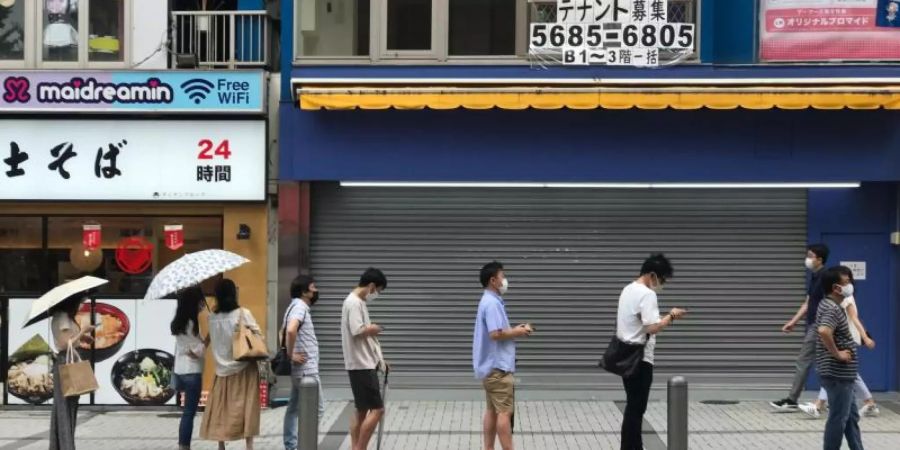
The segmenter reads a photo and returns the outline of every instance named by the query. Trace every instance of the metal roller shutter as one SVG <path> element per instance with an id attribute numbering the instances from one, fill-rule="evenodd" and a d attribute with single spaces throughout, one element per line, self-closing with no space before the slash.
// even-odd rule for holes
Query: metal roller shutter
<path id="1" fill-rule="evenodd" d="M 614 330 L 619 291 L 637 275 L 643 259 L 652 252 L 663 252 L 674 262 L 675 276 L 660 297 L 661 312 L 678 305 L 689 309 L 689 316 L 659 338 L 656 360 L 659 375 L 676 373 L 690 376 L 694 382 L 713 384 L 785 384 L 790 380 L 801 331 L 787 337 L 779 327 L 795 312 L 804 294 L 803 254 L 806 241 L 806 192 L 802 190 L 670 190 L 371 188 L 342 188 L 332 183 L 313 184 L 311 252 L 312 270 L 323 296 L 314 311 L 324 376 L 344 373 L 339 333 L 340 305 L 366 266 L 380 267 L 388 277 L 388 291 L 370 306 L 371 318 L 387 328 L 381 340 L 387 357 L 394 364 L 397 384 L 412 387 L 478 386 L 471 369 L 471 334 L 481 289 L 477 273 L 483 264 L 495 259 L 504 263 L 511 287 L 505 298 L 511 322 L 534 322 L 538 333 L 518 343 L 518 377 L 525 386 L 584 388 L 606 383 L 620 385 L 619 379 L 599 374 L 596 364 Z"/>

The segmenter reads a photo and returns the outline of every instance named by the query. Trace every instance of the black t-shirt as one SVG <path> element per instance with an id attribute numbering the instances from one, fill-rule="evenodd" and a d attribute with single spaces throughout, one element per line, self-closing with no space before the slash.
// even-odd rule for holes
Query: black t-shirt
<path id="1" fill-rule="evenodd" d="M 807 292 L 808 294 L 808 305 L 806 322 L 808 326 L 816 323 L 816 317 L 820 301 L 826 296 L 820 282 L 820 276 L 824 270 L 820 269 L 820 270 L 812 273 L 810 279 Z"/>

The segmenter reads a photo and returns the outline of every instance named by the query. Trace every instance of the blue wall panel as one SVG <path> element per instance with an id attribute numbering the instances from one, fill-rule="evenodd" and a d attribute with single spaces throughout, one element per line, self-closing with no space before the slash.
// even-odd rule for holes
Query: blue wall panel
<path id="1" fill-rule="evenodd" d="M 281 107 L 281 178 L 285 180 L 592 181 L 761 181 L 797 182 L 806 181 L 880 181 L 900 179 L 900 129 L 893 125 L 900 119 L 900 112 L 872 111 L 724 111 L 564 110 L 546 111 L 462 110 L 440 111 L 301 111 L 287 102 Z"/>

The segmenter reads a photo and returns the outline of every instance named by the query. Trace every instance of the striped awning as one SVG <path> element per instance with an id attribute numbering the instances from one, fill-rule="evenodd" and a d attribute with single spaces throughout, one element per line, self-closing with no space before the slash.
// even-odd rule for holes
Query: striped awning
<path id="1" fill-rule="evenodd" d="M 523 80 L 485 81 L 473 80 L 415 80 L 306 80 L 294 83 L 296 99 L 303 110 L 390 109 L 412 110 L 423 109 L 445 110 L 462 108 L 479 110 L 499 108 L 508 110 L 537 109 L 663 109 L 690 110 L 703 108 L 724 110 L 740 108 L 757 110 L 768 109 L 900 109 L 900 80 L 869 80 L 863 85 L 857 80 L 801 80 L 795 79 L 773 80 L 617 80 L 607 81 L 532 83 Z"/>

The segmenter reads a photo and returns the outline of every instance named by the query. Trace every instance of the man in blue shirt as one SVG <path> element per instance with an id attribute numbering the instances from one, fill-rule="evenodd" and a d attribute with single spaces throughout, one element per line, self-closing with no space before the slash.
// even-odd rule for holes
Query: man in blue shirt
<path id="1" fill-rule="evenodd" d="M 481 380 L 486 394 L 487 406 L 483 421 L 485 450 L 494 450 L 495 441 L 498 436 L 503 450 L 513 450 L 512 431 L 512 418 L 514 410 L 515 339 L 531 335 L 534 329 L 528 324 L 521 324 L 511 329 L 502 297 L 508 289 L 508 283 L 501 263 L 495 261 L 485 265 L 480 271 L 480 281 L 485 290 L 479 305 L 475 323 L 473 343 L 473 367 L 477 378 Z"/>
<path id="2" fill-rule="evenodd" d="M 829 255 L 829 248 L 823 244 L 812 244 L 807 249 L 807 254 L 804 265 L 811 273 L 806 299 L 797 312 L 782 328 L 783 333 L 791 333 L 797 323 L 805 317 L 806 321 L 806 334 L 797 360 L 795 373 L 791 389 L 788 398 L 769 403 L 777 412 L 793 412 L 799 410 L 797 402 L 803 390 L 811 368 L 815 360 L 816 343 L 818 335 L 815 325 L 816 321 L 816 315 L 820 301 L 826 296 L 819 279 Z"/>

